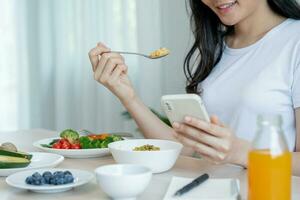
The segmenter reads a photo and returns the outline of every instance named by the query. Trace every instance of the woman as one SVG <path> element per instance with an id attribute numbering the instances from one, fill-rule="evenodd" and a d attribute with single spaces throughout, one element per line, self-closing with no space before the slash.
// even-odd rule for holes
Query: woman
<path id="1" fill-rule="evenodd" d="M 136 94 L 127 75 L 127 67 L 122 56 L 115 53 L 111 53 L 109 48 L 100 43 L 89 53 L 94 73 L 94 78 L 114 93 L 130 113 L 143 133 L 148 138 L 159 138 L 180 141 L 186 146 L 186 153 L 191 155 L 196 152 L 207 159 L 217 163 L 230 163 L 247 167 L 247 154 L 255 132 L 257 115 L 261 113 L 275 114 L 279 112 L 283 116 L 284 124 L 284 130 L 290 150 L 293 151 L 293 171 L 294 175 L 300 175 L 300 166 L 294 163 L 300 163 L 300 27 L 300 8 L 295 0 L 190 0 L 192 14 L 193 30 L 195 38 L 195 42 L 185 60 L 185 72 L 188 82 L 186 89 L 188 93 L 196 93 L 201 95 L 209 113 L 215 113 L 211 118 L 211 123 L 207 123 L 198 119 L 187 116 L 184 123 L 174 123 L 172 128 L 165 125 L 143 104 Z M 194 62 L 193 55 L 197 55 L 198 61 L 195 69 L 189 64 Z"/>

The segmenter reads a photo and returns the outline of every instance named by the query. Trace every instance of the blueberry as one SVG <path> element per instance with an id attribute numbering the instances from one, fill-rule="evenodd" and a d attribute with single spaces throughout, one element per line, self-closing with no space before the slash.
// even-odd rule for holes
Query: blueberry
<path id="1" fill-rule="evenodd" d="M 40 173 L 36 172 L 32 175 L 33 178 L 37 178 L 40 179 L 42 177 Z"/>
<path id="2" fill-rule="evenodd" d="M 50 184 L 50 178 L 51 180 L 52 176 L 45 176 L 43 179 L 45 180 L 45 184 Z"/>
<path id="3" fill-rule="evenodd" d="M 30 176 L 26 178 L 25 182 L 28 184 L 32 184 L 33 180 L 32 176 Z"/>
<path id="4" fill-rule="evenodd" d="M 58 174 L 59 174 L 63 171 L 56 171 L 52 174 L 55 176 Z"/>
<path id="5" fill-rule="evenodd" d="M 46 183 L 46 181 L 43 177 L 41 180 L 41 185 L 47 184 Z"/>
<path id="6" fill-rule="evenodd" d="M 73 176 L 68 174 L 69 175 L 66 175 L 64 179 L 64 183 L 70 183 L 74 182 L 74 177 Z"/>
<path id="7" fill-rule="evenodd" d="M 61 178 L 62 178 L 66 175 L 63 174 L 65 173 L 61 171 L 57 171 L 57 174 L 55 171 L 54 176 L 54 177 Z"/>
<path id="8" fill-rule="evenodd" d="M 57 186 L 58 185 L 60 185 L 64 184 L 64 178 L 58 178 L 56 181 Z"/>
<path id="9" fill-rule="evenodd" d="M 42 176 L 45 177 L 53 176 L 52 175 L 52 173 L 48 171 L 44 172 Z"/>
<path id="10" fill-rule="evenodd" d="M 68 171 L 64 171 L 64 175 L 72 175 L 72 173 L 71 172 L 67 170 Z"/>
<path id="11" fill-rule="evenodd" d="M 55 178 L 54 185 L 58 185 L 58 180 L 56 179 Z"/>
<path id="12" fill-rule="evenodd" d="M 59 179 L 61 179 L 57 176 L 55 176 L 54 179 L 54 185 L 58 185 Z"/>
<path id="13" fill-rule="evenodd" d="M 41 174 L 37 172 L 31 175 L 33 176 L 28 176 L 25 181 L 28 184 L 35 185 L 37 186 L 46 184 L 57 185 L 61 185 L 65 184 L 72 183 L 74 182 L 74 178 L 71 172 L 69 171 L 57 171 L 52 174 L 51 172 L 47 171 L 45 171 L 45 172 Z"/>
<path id="14" fill-rule="evenodd" d="M 50 178 L 49 184 L 50 184 L 54 185 L 55 183 L 56 182 L 54 177 Z"/>
<path id="15" fill-rule="evenodd" d="M 41 185 L 41 181 L 36 179 L 34 180 L 33 181 L 33 185 Z"/>
<path id="16" fill-rule="evenodd" d="M 37 178 L 33 177 L 33 182 L 37 182 L 35 181 L 42 182 L 40 181 L 44 178 L 40 177 L 35 177 Z"/>

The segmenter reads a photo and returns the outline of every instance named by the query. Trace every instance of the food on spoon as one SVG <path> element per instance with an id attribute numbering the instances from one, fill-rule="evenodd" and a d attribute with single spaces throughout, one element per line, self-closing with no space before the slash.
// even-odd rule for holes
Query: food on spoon
<path id="1" fill-rule="evenodd" d="M 0 169 L 15 168 L 19 168 L 26 167 L 30 164 L 30 160 L 29 160 L 25 158 L 9 156 L 0 155 Z"/>
<path id="2" fill-rule="evenodd" d="M 152 58 L 157 58 L 165 56 L 169 54 L 171 52 L 166 48 L 161 48 L 159 49 L 154 51 L 149 55 L 151 59 Z"/>
<path id="3" fill-rule="evenodd" d="M 75 131 L 71 129 L 67 129 L 65 130 L 60 133 L 60 137 L 64 139 L 68 140 L 69 143 L 74 144 L 78 142 L 79 138 L 79 136 L 78 132 Z"/>
<path id="4" fill-rule="evenodd" d="M 0 147 L 0 149 L 5 150 L 12 151 L 13 152 L 17 152 L 17 149 L 15 145 L 11 143 L 7 142 L 5 143 L 3 143 Z"/>
<path id="5" fill-rule="evenodd" d="M 160 147 L 157 147 L 153 145 L 152 145 L 147 144 L 142 146 L 136 147 L 132 150 L 134 151 L 160 151 Z"/>
<path id="6" fill-rule="evenodd" d="M 36 172 L 30 176 L 27 177 L 25 181 L 27 184 L 39 186 L 47 184 L 52 185 L 60 185 L 72 183 L 74 182 L 74 178 L 71 172 L 69 171 L 57 171 L 53 173 L 49 172 L 50 171 L 46 171 L 41 174 L 38 172 Z"/>

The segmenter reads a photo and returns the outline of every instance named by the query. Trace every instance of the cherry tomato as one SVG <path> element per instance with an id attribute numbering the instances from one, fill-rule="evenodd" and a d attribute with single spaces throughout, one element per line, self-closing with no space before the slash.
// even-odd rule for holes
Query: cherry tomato
<path id="1" fill-rule="evenodd" d="M 81 147 L 79 143 L 77 144 L 73 144 L 71 145 L 71 149 L 81 149 Z"/>
<path id="2" fill-rule="evenodd" d="M 58 149 L 61 149 L 61 144 L 58 142 L 54 144 L 53 143 L 52 148 Z"/>
<path id="3" fill-rule="evenodd" d="M 68 142 L 64 142 L 63 144 L 62 142 L 61 148 L 64 149 L 70 149 L 71 148 L 71 144 Z"/>
<path id="4" fill-rule="evenodd" d="M 60 138 L 59 143 L 63 144 L 67 142 L 69 141 L 65 139 L 61 139 Z"/>

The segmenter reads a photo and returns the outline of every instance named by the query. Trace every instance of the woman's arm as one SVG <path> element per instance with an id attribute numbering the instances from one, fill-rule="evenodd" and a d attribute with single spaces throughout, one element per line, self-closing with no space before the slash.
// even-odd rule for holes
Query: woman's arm
<path id="1" fill-rule="evenodd" d="M 136 95 L 135 91 L 128 76 L 127 69 L 124 58 L 119 54 L 110 52 L 110 49 L 101 43 L 98 43 L 96 47 L 92 49 L 89 53 L 91 63 L 94 74 L 94 79 L 110 90 L 116 96 L 117 96 L 136 122 L 142 132 L 144 133 L 145 137 L 152 138 L 159 138 L 163 139 L 176 140 L 172 135 L 173 129 L 167 126 L 146 107 Z"/>
<path id="2" fill-rule="evenodd" d="M 99 42 L 96 47 L 89 52 L 89 56 L 94 74 L 94 79 L 110 90 L 121 102 L 125 107 L 131 115 L 146 138 L 151 138 L 171 140 L 178 141 L 174 136 L 175 133 L 173 129 L 161 121 L 157 116 L 152 113 L 148 107 L 144 105 L 142 101 L 138 98 L 130 81 L 128 76 L 127 69 L 124 58 L 119 54 L 115 53 L 111 53 L 109 48 Z M 189 150 L 185 148 L 183 153 L 187 155 L 191 155 L 193 151 Z"/>
<path id="3" fill-rule="evenodd" d="M 156 115 L 154 115 L 148 107 L 144 105 L 142 101 L 137 97 L 135 97 L 135 98 L 126 104 L 123 104 L 124 106 L 130 114 L 135 121 L 141 131 L 146 138 L 160 139 L 164 139 L 177 141 L 177 140 L 174 136 L 174 130 L 161 121 Z"/>
<path id="4" fill-rule="evenodd" d="M 300 152 L 294 152 L 293 155 L 293 175 L 298 176 L 300 176 Z"/>
<path id="5" fill-rule="evenodd" d="M 296 122 L 296 128 L 297 132 L 296 139 L 296 152 L 293 153 L 293 174 L 297 176 L 300 176 L 300 108 L 298 108 L 295 110 Z"/>
<path id="6" fill-rule="evenodd" d="M 160 120 L 157 116 L 153 114 L 151 110 L 146 106 L 144 104 L 138 97 L 135 97 L 134 99 L 127 103 L 128 104 L 123 103 L 124 106 L 130 114 L 135 121 L 141 131 L 146 138 L 160 139 L 164 139 L 169 140 L 178 141 L 175 136 L 176 134 L 173 128 L 172 128 L 168 126 Z M 186 147 L 184 147 L 182 151 L 183 156 L 184 155 L 189 156 L 193 155 L 194 151 L 190 148 Z"/>

